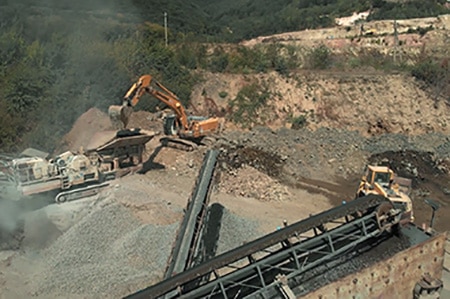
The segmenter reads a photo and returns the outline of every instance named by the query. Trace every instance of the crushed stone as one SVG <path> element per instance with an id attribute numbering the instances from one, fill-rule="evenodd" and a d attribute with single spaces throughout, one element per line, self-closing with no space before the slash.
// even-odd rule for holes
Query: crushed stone
<path id="1" fill-rule="evenodd" d="M 35 286 L 37 295 L 52 294 L 84 294 L 95 297 L 114 296 L 123 296 L 129 293 L 130 285 L 144 287 L 161 279 L 170 251 L 171 243 L 167 241 L 174 236 L 177 226 L 173 224 L 164 226 L 149 224 L 143 225 L 136 220 L 128 209 L 117 203 L 113 203 L 97 208 L 83 218 L 60 237 L 43 252 L 41 258 L 45 263 L 44 270 L 36 278 Z"/>

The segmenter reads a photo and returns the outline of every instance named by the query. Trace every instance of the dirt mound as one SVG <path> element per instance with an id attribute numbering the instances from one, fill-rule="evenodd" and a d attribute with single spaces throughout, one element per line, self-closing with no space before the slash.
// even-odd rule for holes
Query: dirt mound
<path id="1" fill-rule="evenodd" d="M 58 149 L 57 153 L 59 153 L 66 150 L 77 151 L 82 147 L 86 147 L 93 136 L 99 131 L 109 130 L 113 129 L 111 123 L 107 114 L 103 112 L 96 108 L 91 108 L 79 117 L 75 123 L 70 131 L 64 137 L 62 141 L 61 145 Z"/>
<path id="2" fill-rule="evenodd" d="M 233 168 L 237 168 L 244 167 L 248 165 L 272 177 L 277 177 L 280 175 L 282 166 L 282 158 L 275 152 L 265 150 L 256 146 L 240 146 L 235 147 L 231 146 L 232 147 L 224 146 L 222 149 L 222 154 L 219 159 L 223 166 L 227 166 Z"/>
<path id="3" fill-rule="evenodd" d="M 82 147 L 86 149 L 90 144 L 92 139 L 97 137 L 102 132 L 114 130 L 114 129 L 108 115 L 104 112 L 94 107 L 93 107 L 80 116 L 74 124 L 71 129 L 63 138 L 60 145 L 55 152 L 55 155 L 68 150 L 76 152 Z M 137 111 L 132 113 L 128 126 L 128 128 L 139 128 L 152 131 L 157 131 L 162 129 L 162 121 L 158 113 L 153 114 L 145 111 Z"/>
<path id="4" fill-rule="evenodd" d="M 386 133 L 397 133 L 409 135 L 416 135 L 437 132 L 450 133 L 450 107 L 442 100 L 436 101 L 436 92 L 424 89 L 422 85 L 411 76 L 399 74 L 387 74 L 379 72 L 349 72 L 317 71 L 310 73 L 300 71 L 288 79 L 275 73 L 242 76 L 238 75 L 232 76 L 225 74 L 205 74 L 207 80 L 194 89 L 192 99 L 201 99 L 201 92 L 205 92 L 221 107 L 227 107 L 226 101 L 235 98 L 238 92 L 245 86 L 253 83 L 263 86 L 267 86 L 271 97 L 264 106 L 260 106 L 251 123 L 264 125 L 274 129 L 282 127 L 291 127 L 293 120 L 304 120 L 305 125 L 313 130 L 321 127 L 338 128 L 349 130 L 356 130 L 366 136 L 380 135 Z M 220 95 L 223 90 L 230 91 L 226 98 L 222 99 Z M 222 84 L 216 85 L 219 76 Z M 242 83 L 244 77 L 248 81 Z M 245 122 L 246 118 L 240 121 Z"/>
<path id="5" fill-rule="evenodd" d="M 152 113 L 145 111 L 137 111 L 132 113 L 128 126 L 130 128 L 140 128 L 145 130 L 149 130 L 157 132 L 157 131 L 161 131 L 163 127 L 162 122 L 162 118 L 160 113 Z"/>

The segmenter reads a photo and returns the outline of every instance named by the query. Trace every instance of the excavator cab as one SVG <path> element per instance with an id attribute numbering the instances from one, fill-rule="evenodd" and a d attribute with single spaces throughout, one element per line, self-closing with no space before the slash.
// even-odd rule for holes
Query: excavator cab
<path id="1" fill-rule="evenodd" d="M 392 170 L 387 167 L 383 166 L 368 166 L 366 174 L 366 179 L 370 185 L 374 185 L 374 183 L 378 183 L 384 187 L 388 187 L 391 182 L 392 182 L 394 174 Z"/>

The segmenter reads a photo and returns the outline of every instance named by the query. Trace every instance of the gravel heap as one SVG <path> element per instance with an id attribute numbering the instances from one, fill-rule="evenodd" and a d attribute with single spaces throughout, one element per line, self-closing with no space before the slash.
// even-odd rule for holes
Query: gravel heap
<path id="1" fill-rule="evenodd" d="M 219 192 L 251 198 L 255 198 L 262 201 L 280 201 L 288 197 L 289 195 L 287 188 L 266 174 L 258 171 L 250 166 L 246 165 L 238 169 L 229 169 L 225 172 L 223 172 L 218 188 Z"/>
<path id="2" fill-rule="evenodd" d="M 250 220 L 239 216 L 230 212 L 226 207 L 223 211 L 223 213 L 220 231 L 216 255 L 218 255 L 238 247 L 244 244 L 244 243 L 252 241 L 264 235 L 259 229 L 260 225 L 257 221 Z"/>
<path id="3" fill-rule="evenodd" d="M 32 295 L 41 298 L 53 298 L 57 297 L 76 298 L 86 296 L 90 298 L 121 297 L 158 282 L 162 279 L 179 223 L 164 225 L 144 224 L 138 220 L 131 209 L 107 197 L 90 207 L 90 211 L 71 227 L 45 248 L 29 254 L 34 254 L 40 266 L 39 273 L 35 271 L 31 279 Z M 257 238 L 263 234 L 259 230 L 259 223 L 233 214 L 225 208 L 221 222 L 220 231 L 216 254 L 220 254 Z"/>
<path id="4" fill-rule="evenodd" d="M 90 297 L 119 296 L 128 295 L 131 285 L 139 288 L 144 287 L 153 282 L 159 281 L 162 277 L 170 251 L 171 244 L 170 239 L 175 233 L 177 225 L 160 226 L 149 224 L 143 225 L 137 221 L 128 209 L 117 203 L 110 203 L 104 206 L 99 206 L 57 239 L 54 243 L 42 252 L 42 260 L 46 262 L 45 269 L 37 276 L 36 283 L 37 295 L 52 294 L 60 294 L 61 296 L 69 294 L 86 294 Z"/>

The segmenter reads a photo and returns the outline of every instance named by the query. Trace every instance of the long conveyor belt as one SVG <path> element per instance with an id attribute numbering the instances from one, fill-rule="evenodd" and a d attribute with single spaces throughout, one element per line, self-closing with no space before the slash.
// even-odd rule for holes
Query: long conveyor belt
<path id="1" fill-rule="evenodd" d="M 165 278 L 169 278 L 175 274 L 185 271 L 190 265 L 194 256 L 202 226 L 208 202 L 212 178 L 218 154 L 218 151 L 214 150 L 209 150 L 205 155 L 195 186 L 184 217 L 177 235 L 177 237 L 171 256 L 168 267 L 165 274 Z"/>
<path id="2" fill-rule="evenodd" d="M 380 215 L 379 207 L 391 204 L 385 197 L 371 195 L 358 199 L 303 220 L 255 240 L 235 249 L 220 255 L 213 259 L 147 288 L 126 297 L 127 298 L 157 298 L 169 293 L 176 293 L 178 298 L 243 298 L 248 295 L 271 291 L 269 287 L 275 287 L 280 284 L 275 282 L 274 275 L 282 273 L 286 275 L 284 268 L 295 268 L 288 271 L 288 278 L 295 274 L 305 271 L 316 264 L 339 254 L 374 236 L 379 235 L 384 230 L 397 223 L 396 219 L 384 215 L 390 208 L 382 210 Z M 205 284 L 194 289 L 189 289 L 185 287 L 189 282 L 212 273 L 215 278 Z M 305 233 L 313 231 L 317 233 L 318 229 L 322 229 L 321 233 L 314 237 Z M 324 229 L 327 224 L 335 227 L 330 230 Z M 292 243 L 291 238 L 296 238 L 300 241 Z M 295 265 L 289 265 L 293 260 Z M 359 215 L 354 217 L 349 215 Z"/>

